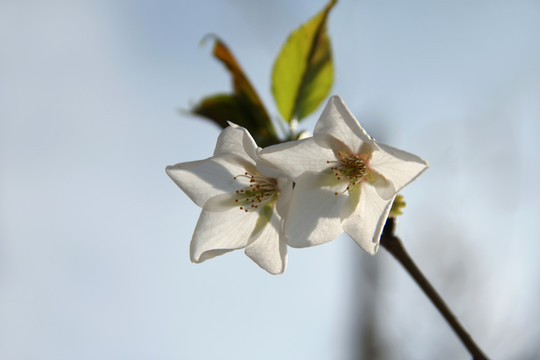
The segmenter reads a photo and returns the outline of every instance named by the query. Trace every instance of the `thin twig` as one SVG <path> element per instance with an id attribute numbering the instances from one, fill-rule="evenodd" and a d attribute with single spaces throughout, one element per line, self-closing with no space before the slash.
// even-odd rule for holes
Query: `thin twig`
<path id="1" fill-rule="evenodd" d="M 390 252 L 403 266 L 417 283 L 439 311 L 468 350 L 475 360 L 487 360 L 486 356 L 463 327 L 441 297 L 425 277 L 419 269 L 406 251 L 400 239 L 394 236 L 394 218 L 388 218 L 381 239 L 380 244 Z"/>

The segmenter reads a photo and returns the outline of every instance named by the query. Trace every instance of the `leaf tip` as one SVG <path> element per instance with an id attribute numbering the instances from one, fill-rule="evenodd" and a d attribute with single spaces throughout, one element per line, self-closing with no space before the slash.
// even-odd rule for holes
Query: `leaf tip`
<path id="1" fill-rule="evenodd" d="M 206 33 L 199 42 L 199 47 L 207 46 L 205 45 L 210 41 L 220 41 L 220 39 L 218 35 L 214 33 Z"/>

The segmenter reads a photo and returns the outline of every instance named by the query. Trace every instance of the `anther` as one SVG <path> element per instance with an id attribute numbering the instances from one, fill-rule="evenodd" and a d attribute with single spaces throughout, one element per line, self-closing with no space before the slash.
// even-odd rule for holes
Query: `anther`
<path id="1" fill-rule="evenodd" d="M 368 172 L 367 162 L 369 161 L 369 156 L 366 154 L 349 154 L 343 151 L 340 151 L 337 156 L 338 160 L 334 161 L 327 160 L 327 163 L 339 163 L 339 165 L 330 167 L 330 169 L 338 181 L 346 180 L 349 183 L 344 192 L 353 190 L 359 183 L 363 181 Z"/>
<path id="2" fill-rule="evenodd" d="M 243 183 L 246 188 L 234 191 L 236 194 L 235 203 L 244 205 L 238 208 L 246 212 L 252 211 L 258 208 L 258 204 L 264 205 L 273 199 L 277 193 L 277 183 L 276 179 L 266 177 L 257 173 L 251 174 L 245 171 L 243 175 L 238 175 L 234 177 L 237 181 L 245 177 L 246 182 Z"/>

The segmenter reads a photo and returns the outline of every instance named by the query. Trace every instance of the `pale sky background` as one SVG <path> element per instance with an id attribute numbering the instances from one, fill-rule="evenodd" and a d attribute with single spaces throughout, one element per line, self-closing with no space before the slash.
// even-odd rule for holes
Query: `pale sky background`
<path id="1" fill-rule="evenodd" d="M 289 265 L 284 275 L 270 276 L 238 251 L 198 265 L 189 262 L 189 242 L 200 211 L 164 174 L 165 165 L 210 157 L 219 131 L 213 124 L 178 113 L 204 96 L 231 88 L 227 73 L 199 42 L 206 33 L 219 34 L 235 53 L 273 116 L 278 115 L 270 93 L 270 72 L 276 54 L 290 32 L 325 6 L 323 1 L 296 0 L 106 1 L 44 1 L 2 0 L 0 12 L 0 359 L 353 359 L 357 354 L 363 321 L 374 321 L 372 344 L 382 358 L 398 359 L 469 358 L 465 350 L 410 278 L 383 249 L 374 257 L 367 256 L 346 236 L 320 247 L 289 251 Z M 487 354 L 498 359 L 539 359 L 540 241 L 539 221 L 540 133 L 540 1 L 369 1 L 341 0 L 330 15 L 329 31 L 333 44 L 336 78 L 332 93 L 341 95 L 363 126 L 378 139 L 424 157 L 432 167 L 403 192 L 408 205 L 396 229 L 414 258 Z M 312 131 L 321 109 L 300 126 Z"/>

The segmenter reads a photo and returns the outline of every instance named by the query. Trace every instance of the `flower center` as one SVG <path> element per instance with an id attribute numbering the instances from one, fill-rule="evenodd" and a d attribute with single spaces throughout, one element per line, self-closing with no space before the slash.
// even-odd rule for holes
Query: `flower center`
<path id="1" fill-rule="evenodd" d="M 235 180 L 245 179 L 249 180 L 248 186 L 240 190 L 236 190 L 235 202 L 240 205 L 239 209 L 246 212 L 256 210 L 259 206 L 263 206 L 272 200 L 278 192 L 277 181 L 275 178 L 266 177 L 257 173 L 253 174 L 246 172 L 244 174 L 235 176 Z"/>
<path id="2" fill-rule="evenodd" d="M 351 191 L 364 180 L 368 173 L 368 165 L 369 157 L 365 154 L 350 154 L 343 151 L 338 151 L 338 160 L 332 161 L 327 161 L 327 163 L 338 163 L 338 165 L 330 167 L 336 179 L 340 181 L 347 181 L 349 184 L 345 190 L 346 191 Z M 338 193 L 334 194 L 338 196 Z"/>

